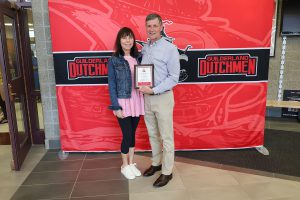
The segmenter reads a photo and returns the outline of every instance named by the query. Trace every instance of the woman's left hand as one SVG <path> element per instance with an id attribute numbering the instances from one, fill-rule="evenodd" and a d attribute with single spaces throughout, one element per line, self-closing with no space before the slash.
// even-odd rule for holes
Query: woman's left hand
<path id="1" fill-rule="evenodd" d="M 139 88 L 139 91 L 145 94 L 154 94 L 153 89 L 149 88 L 151 87 L 145 86 L 143 86 Z"/>
<path id="2" fill-rule="evenodd" d="M 119 118 L 123 119 L 124 117 L 122 110 L 115 110 L 114 109 L 113 114 Z"/>

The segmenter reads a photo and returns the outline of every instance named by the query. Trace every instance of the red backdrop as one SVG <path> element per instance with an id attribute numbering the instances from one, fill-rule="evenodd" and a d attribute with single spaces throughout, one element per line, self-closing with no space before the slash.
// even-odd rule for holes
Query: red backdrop
<path id="1" fill-rule="evenodd" d="M 66 77 L 68 61 L 76 57 L 103 56 L 111 53 L 116 35 L 119 29 L 124 26 L 132 28 L 138 40 L 146 42 L 145 19 L 146 15 L 152 12 L 157 12 L 163 17 L 166 35 L 174 39 L 173 43 L 178 46 L 179 50 L 186 50 L 182 55 L 181 68 L 186 76 L 174 90 L 175 99 L 174 122 L 176 149 L 208 149 L 253 147 L 263 145 L 265 112 L 267 85 L 268 59 L 274 5 L 274 0 L 254 0 L 250 1 L 230 0 L 203 0 L 197 1 L 187 0 L 183 1 L 173 0 L 169 1 L 129 0 L 125 1 L 119 0 L 88 1 L 78 0 L 49 0 L 49 10 L 53 50 L 54 54 L 61 139 L 62 149 L 66 151 L 115 151 L 120 149 L 121 135 L 117 121 L 107 108 L 110 103 L 106 76 L 100 77 L 86 77 L 73 80 Z M 257 59 L 257 73 L 253 76 L 234 74 L 222 74 L 214 73 L 208 77 L 200 77 L 198 73 L 198 60 L 204 58 L 208 55 L 241 55 L 248 55 Z M 146 129 L 142 118 L 137 131 L 136 141 L 137 149 L 150 149 Z"/>

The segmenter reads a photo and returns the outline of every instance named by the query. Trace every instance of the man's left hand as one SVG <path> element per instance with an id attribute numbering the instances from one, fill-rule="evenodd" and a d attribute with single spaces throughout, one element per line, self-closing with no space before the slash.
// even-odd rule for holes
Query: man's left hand
<path id="1" fill-rule="evenodd" d="M 151 88 L 147 86 L 143 86 L 139 88 L 139 91 L 145 94 L 154 94 L 153 88 L 152 90 Z"/>

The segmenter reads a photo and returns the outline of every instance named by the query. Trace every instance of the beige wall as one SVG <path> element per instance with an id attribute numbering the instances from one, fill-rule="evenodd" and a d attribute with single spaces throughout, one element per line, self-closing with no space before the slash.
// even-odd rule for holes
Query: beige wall
<path id="1" fill-rule="evenodd" d="M 285 58 L 284 78 L 283 81 L 283 90 L 287 89 L 292 90 L 300 90 L 300 36 L 288 36 L 287 38 Z M 282 42 L 282 38 L 280 34 L 281 14 L 281 10 L 282 0 L 279 0 L 279 3 L 277 21 L 276 43 L 275 56 L 270 58 L 269 71 L 269 76 L 268 93 L 267 98 L 273 100 L 277 100 L 278 90 L 278 85 L 280 72 L 281 56 Z"/>

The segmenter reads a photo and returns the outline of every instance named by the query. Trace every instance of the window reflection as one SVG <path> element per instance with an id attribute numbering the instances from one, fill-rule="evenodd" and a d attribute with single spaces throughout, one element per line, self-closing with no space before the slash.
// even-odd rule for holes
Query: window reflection
<path id="1" fill-rule="evenodd" d="M 35 38 L 34 31 L 33 18 L 32 13 L 32 9 L 31 8 L 27 9 L 26 9 L 28 25 L 29 30 L 30 44 L 32 61 L 32 65 L 34 84 L 34 89 L 37 93 L 36 92 L 35 101 L 32 103 L 36 105 L 37 110 L 36 125 L 38 129 L 44 129 L 43 119 L 43 115 L 41 103 L 40 86 L 38 70 L 38 62 L 36 52 Z"/>
<path id="2" fill-rule="evenodd" d="M 14 23 L 13 19 L 5 15 L 4 16 L 4 23 L 5 27 L 6 41 L 8 53 L 8 71 L 10 74 L 12 80 L 18 77 L 19 77 L 18 63 L 17 61 L 16 46 L 14 38 Z"/>

